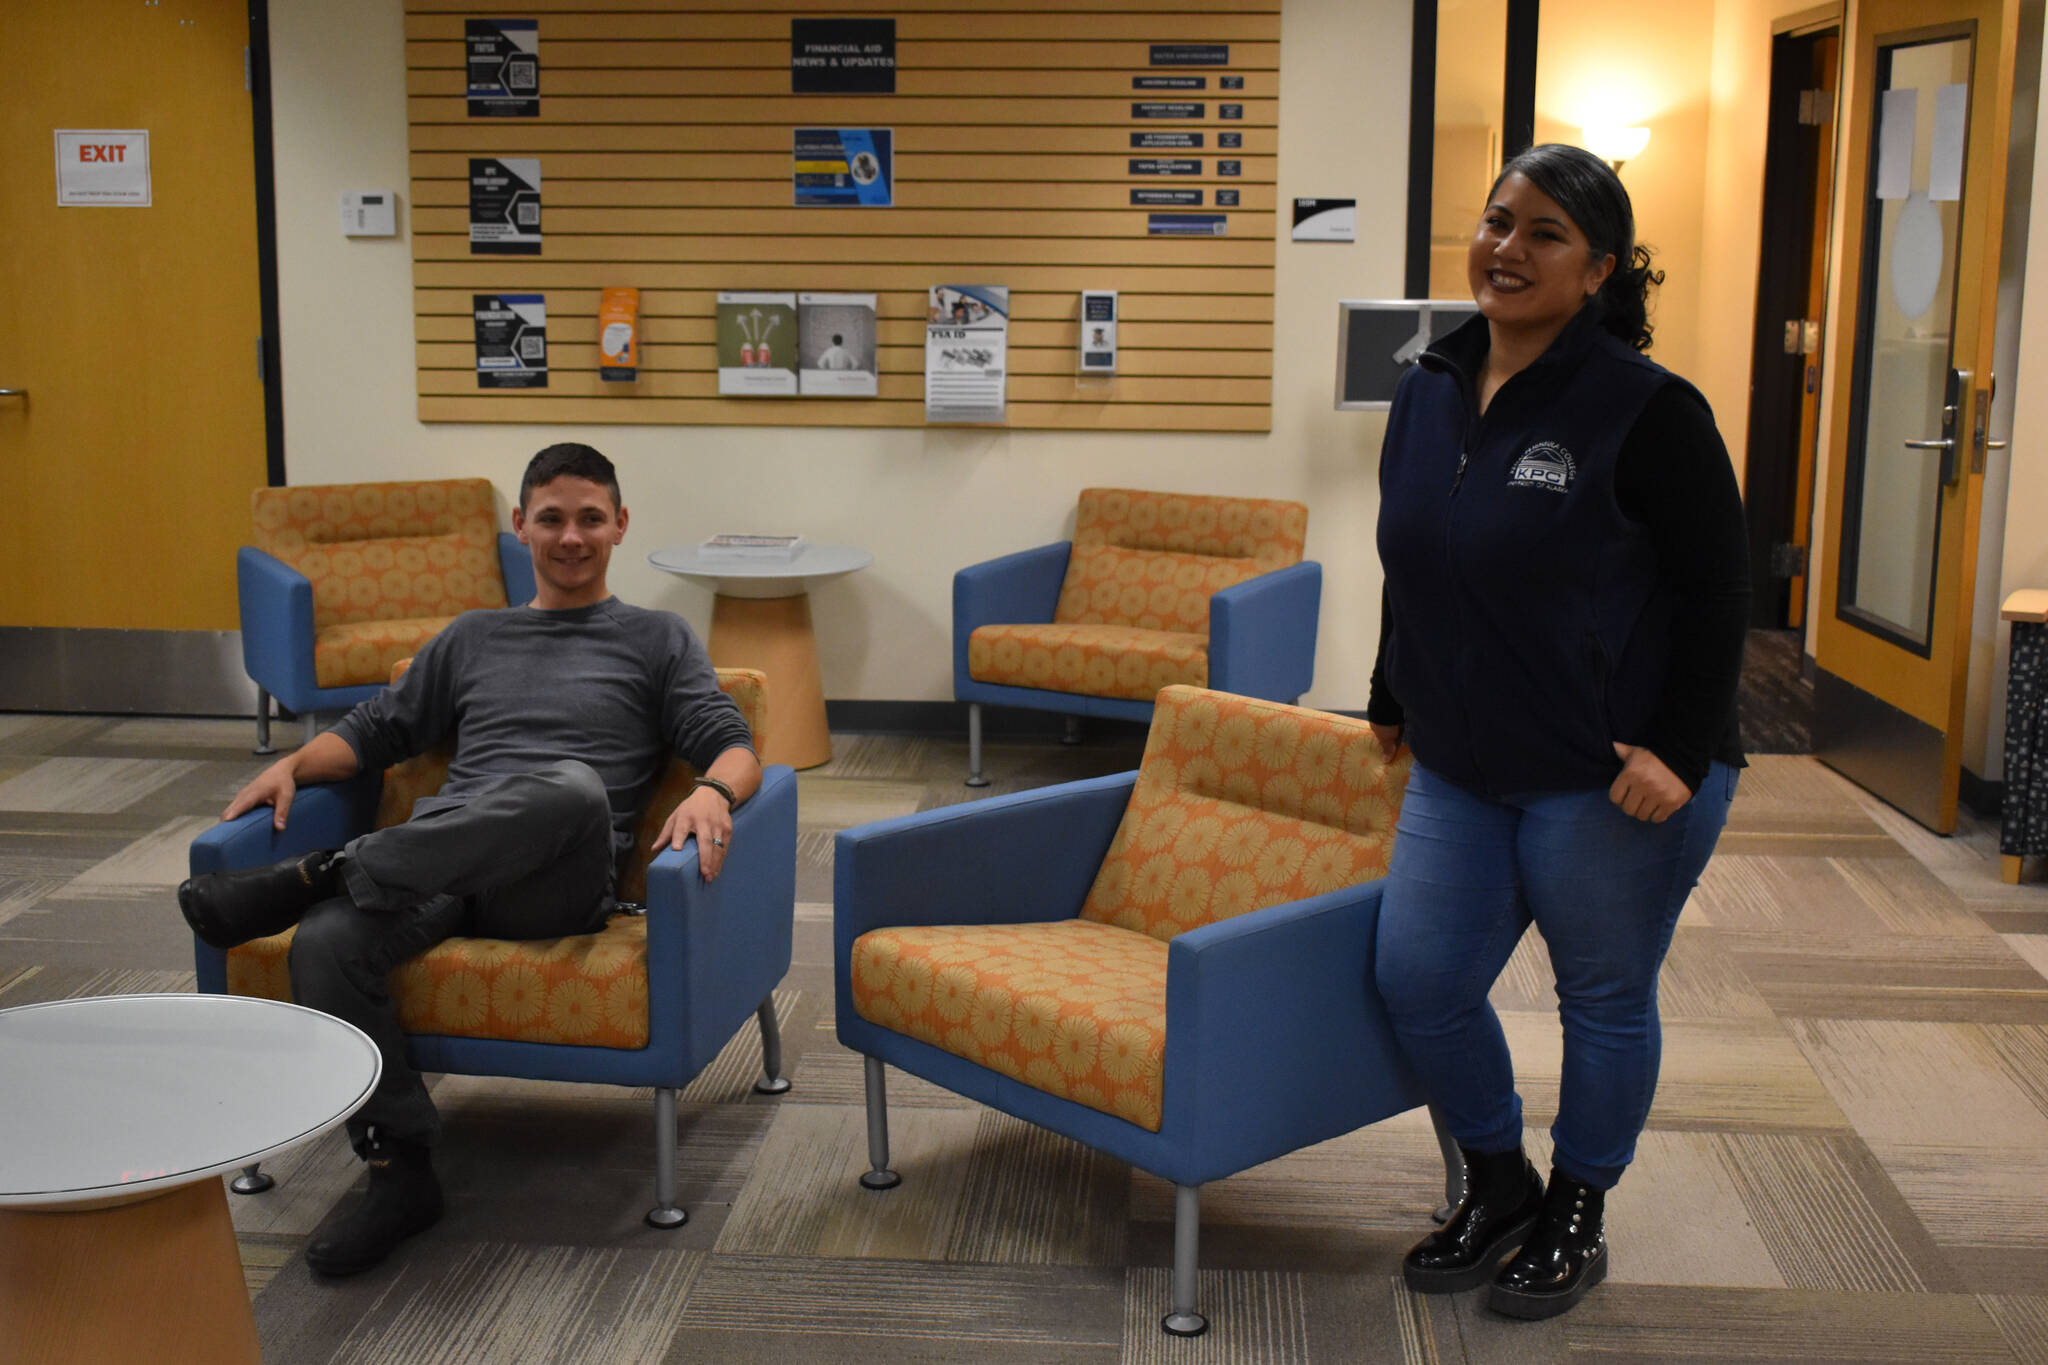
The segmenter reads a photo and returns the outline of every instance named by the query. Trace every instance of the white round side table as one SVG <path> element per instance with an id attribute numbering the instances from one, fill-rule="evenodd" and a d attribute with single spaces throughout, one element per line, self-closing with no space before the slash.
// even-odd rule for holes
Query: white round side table
<path id="1" fill-rule="evenodd" d="M 9 1359 L 174 1362 L 261 1362 L 255 1328 L 220 1175 L 291 1149 L 335 1127 L 367 1101 L 382 1071 L 371 1039 L 350 1024 L 313 1010 L 269 1000 L 207 994 L 85 997 L 0 1010 L 0 1340 Z"/>
<path id="2" fill-rule="evenodd" d="M 762 760 L 806 769 L 830 761 L 831 749 L 808 588 L 809 581 L 854 572 L 871 564 L 875 556 L 864 548 L 835 544 L 806 544 L 790 559 L 742 559 L 706 556 L 694 545 L 661 549 L 649 555 L 649 564 L 666 572 L 713 583 L 715 595 L 708 647 L 714 666 L 758 669 L 768 676 L 770 722 Z"/>

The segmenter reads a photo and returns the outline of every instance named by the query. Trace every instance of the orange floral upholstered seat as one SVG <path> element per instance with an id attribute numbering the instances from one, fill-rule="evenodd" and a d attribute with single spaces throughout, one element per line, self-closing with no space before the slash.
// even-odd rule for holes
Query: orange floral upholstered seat
<path id="1" fill-rule="evenodd" d="M 877 928 L 853 944 L 851 987 L 859 1016 L 1050 1093 L 1158 1132 L 1162 1120 L 1168 943 L 1186 931 L 1384 876 L 1409 762 L 1387 763 L 1365 722 L 1222 693 L 1172 686 L 1160 693 L 1148 743 L 1124 813 L 1077 918 L 1042 923 Z"/>
<path id="2" fill-rule="evenodd" d="M 254 545 L 307 579 L 313 589 L 313 670 L 319 688 L 382 683 L 398 660 L 408 657 L 462 611 L 507 605 L 491 483 L 482 479 L 262 488 L 252 494 Z"/>
<path id="3" fill-rule="evenodd" d="M 513 941 L 454 937 L 395 969 L 389 982 L 407 1033 L 629 1049 L 645 1048 L 650 1037 L 646 919 L 619 913 L 599 932 L 550 940 Z M 228 992 L 291 1001 L 288 958 L 293 929 L 231 949 L 226 958 Z M 651 846 L 664 821 L 691 788 L 696 772 L 679 758 L 672 762 L 647 804 L 635 835 L 636 858 L 622 878 L 618 898 L 629 903 L 643 901 Z M 451 754 L 443 751 L 413 758 L 386 771 L 375 821 L 379 829 L 405 821 L 418 799 L 436 792 L 445 781 Z M 720 686 L 737 703 L 759 746 L 764 741 L 766 676 L 756 670 L 720 669 Z"/>
<path id="4" fill-rule="evenodd" d="M 1051 623 L 984 623 L 968 635 L 967 671 L 975 682 L 1149 702 L 1163 686 L 1209 684 L 1210 599 L 1216 592 L 1302 560 L 1308 510 L 1301 503 L 1098 488 L 1081 492 L 1072 547 Z"/>

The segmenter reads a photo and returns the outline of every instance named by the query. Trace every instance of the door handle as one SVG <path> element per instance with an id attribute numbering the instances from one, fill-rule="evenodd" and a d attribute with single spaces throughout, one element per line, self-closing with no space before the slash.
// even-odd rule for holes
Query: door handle
<path id="1" fill-rule="evenodd" d="M 1946 451 L 1954 449 L 1954 442 L 1952 438 L 1942 438 L 1925 440 L 1907 440 L 1902 443 L 1907 448 L 1917 450 L 1937 450 Z"/>
<path id="2" fill-rule="evenodd" d="M 25 400 L 28 396 L 28 391 L 24 389 L 8 388 L 0 387 L 0 397 L 20 397 Z"/>

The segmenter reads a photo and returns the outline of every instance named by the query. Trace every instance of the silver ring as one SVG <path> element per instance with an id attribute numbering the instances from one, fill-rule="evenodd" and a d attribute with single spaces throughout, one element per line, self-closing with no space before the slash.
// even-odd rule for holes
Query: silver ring
<path id="1" fill-rule="evenodd" d="M 714 836 L 712 842 L 714 846 L 723 848 L 726 842 L 724 839 Z"/>

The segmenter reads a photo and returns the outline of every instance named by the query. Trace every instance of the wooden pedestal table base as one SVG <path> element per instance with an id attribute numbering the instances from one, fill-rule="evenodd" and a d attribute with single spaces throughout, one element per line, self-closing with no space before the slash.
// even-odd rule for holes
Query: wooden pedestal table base
<path id="1" fill-rule="evenodd" d="M 829 761 L 832 754 L 808 594 L 777 598 L 730 597 L 722 594 L 715 596 L 709 648 L 714 666 L 756 668 L 767 675 L 772 718 L 761 759 L 766 763 L 779 763 L 803 770 Z"/>
<path id="2" fill-rule="evenodd" d="M 853 572 L 873 562 L 873 553 L 858 547 L 828 544 L 806 544 L 793 559 L 745 561 L 704 557 L 695 545 L 662 549 L 648 556 L 651 565 L 666 572 L 710 582 L 715 591 L 712 623 L 707 646 L 716 667 L 758 669 L 767 676 L 770 721 L 760 759 L 804 770 L 830 761 L 831 749 L 808 587 L 811 580 Z"/>
<path id="3" fill-rule="evenodd" d="M 221 1177 L 214 1176 L 133 1202 L 89 1210 L 57 1212 L 0 1210 L 0 1352 L 8 1360 L 86 1365 L 166 1365 L 177 1362 L 260 1365 L 261 1354 Z"/>
<path id="4" fill-rule="evenodd" d="M 0 1362 L 13 1365 L 260 1365 L 258 1337 L 220 1176 L 303 1144 L 341 1123 L 367 1101 L 382 1070 L 377 1048 L 358 1028 L 310 1009 L 269 1000 L 208 994 L 158 994 L 67 999 L 0 1010 Z"/>

